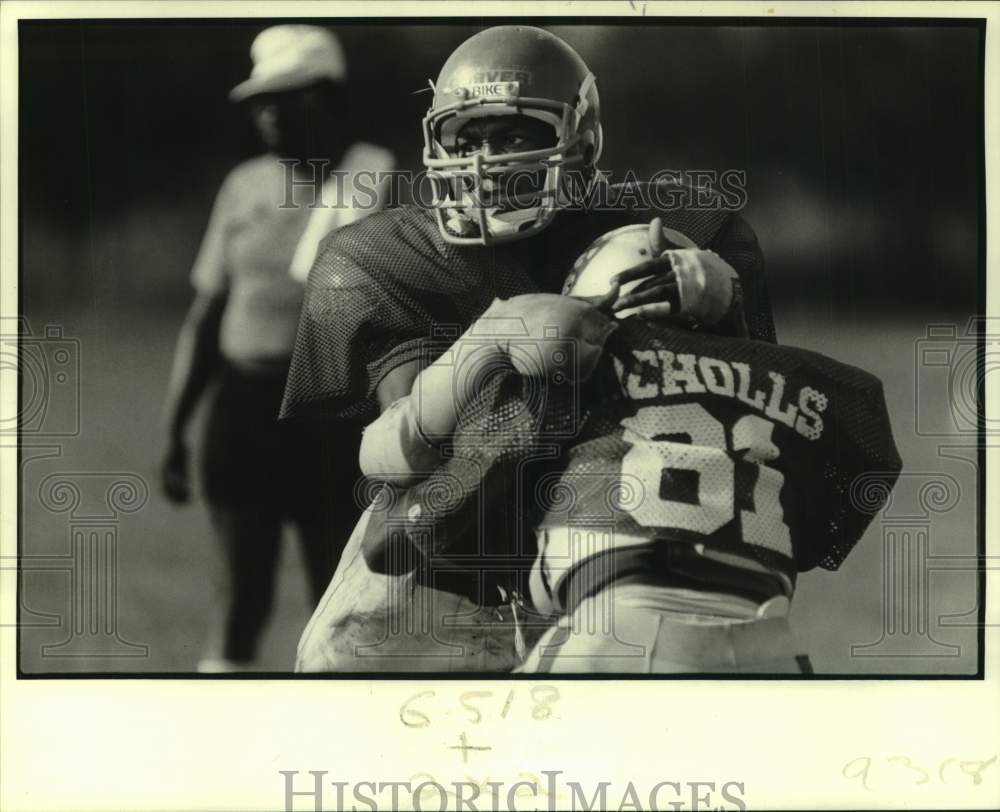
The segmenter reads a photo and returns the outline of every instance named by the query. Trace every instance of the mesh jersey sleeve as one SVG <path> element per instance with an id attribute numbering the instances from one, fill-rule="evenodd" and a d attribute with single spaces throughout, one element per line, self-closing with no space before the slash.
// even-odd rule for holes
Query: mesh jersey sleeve
<path id="1" fill-rule="evenodd" d="M 396 366 L 423 356 L 429 316 L 407 291 L 398 285 L 388 284 L 378 259 L 380 255 L 373 246 L 360 251 L 354 234 L 355 226 L 335 232 L 326 238 L 309 276 L 280 417 L 324 416 L 348 419 L 366 419 L 378 413 L 374 397 L 378 382 Z"/>
<path id="2" fill-rule="evenodd" d="M 832 403 L 827 413 L 834 420 L 828 426 L 827 451 L 823 464 L 825 491 L 810 503 L 807 536 L 824 541 L 818 545 L 802 545 L 797 568 L 804 571 L 816 566 L 835 571 L 861 538 L 875 515 L 885 506 L 903 465 L 894 442 L 881 381 L 859 370 L 851 370 L 859 374 L 857 380 L 851 382 L 851 392 L 839 387 L 840 403 Z"/>
<path id="3" fill-rule="evenodd" d="M 510 370 L 493 374 L 479 396 L 463 414 L 452 443 L 443 449 L 445 461 L 420 483 L 400 492 L 394 505 L 381 516 L 369 532 L 383 533 L 401 529 L 425 557 L 444 556 L 453 560 L 494 556 L 534 560 L 534 537 L 530 530 L 530 504 L 524 501 L 531 495 L 522 485 L 557 461 L 561 442 L 575 433 L 579 417 L 575 397 L 569 387 L 548 389 L 544 399 L 535 398 L 532 383 Z"/>
<path id="4" fill-rule="evenodd" d="M 745 315 L 750 336 L 756 339 L 775 343 L 777 338 L 765 274 L 764 259 L 754 230 L 742 216 L 733 213 L 726 225 L 721 228 L 709 246 L 733 267 L 739 274 L 743 290 Z"/>

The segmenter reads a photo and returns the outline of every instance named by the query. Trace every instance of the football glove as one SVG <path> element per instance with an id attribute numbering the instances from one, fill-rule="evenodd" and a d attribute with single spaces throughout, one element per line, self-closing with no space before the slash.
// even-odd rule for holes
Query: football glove
<path id="1" fill-rule="evenodd" d="M 725 332 L 746 335 L 746 330 L 742 312 L 742 293 L 738 274 L 728 263 L 711 250 L 695 248 L 671 248 L 663 235 L 660 217 L 650 223 L 649 239 L 654 257 L 617 275 L 618 284 L 623 284 L 635 279 L 646 279 L 614 304 L 615 313 L 631 308 L 636 315 L 649 318 L 680 316 L 692 322 L 708 327 L 727 325 L 733 327 Z"/>

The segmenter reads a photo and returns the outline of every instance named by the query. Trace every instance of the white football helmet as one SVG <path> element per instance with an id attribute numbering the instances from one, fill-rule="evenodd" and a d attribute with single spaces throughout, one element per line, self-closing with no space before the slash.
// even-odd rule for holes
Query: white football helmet
<path id="1" fill-rule="evenodd" d="M 654 248 L 649 242 L 649 224 L 632 224 L 610 231 L 597 239 L 578 257 L 564 283 L 562 294 L 586 298 L 606 296 L 613 288 L 615 276 L 627 269 L 654 258 Z M 662 231 L 667 249 L 686 248 L 697 248 L 696 244 L 687 236 L 673 229 L 663 227 Z M 624 283 L 617 294 L 619 298 L 625 295 L 650 277 L 645 277 Z M 633 307 L 614 314 L 619 318 L 625 318 L 633 312 Z"/>
<path id="2" fill-rule="evenodd" d="M 424 143 L 423 162 L 435 193 L 434 206 L 442 236 L 448 243 L 486 245 L 528 237 L 548 227 L 561 206 L 566 186 L 565 172 L 573 167 L 592 180 L 602 143 L 599 98 L 595 78 L 582 59 L 566 42 L 544 30 L 527 26 L 497 26 L 478 33 L 459 46 L 447 60 L 433 86 L 433 102 L 423 121 Z M 473 118 L 524 115 L 552 127 L 556 141 L 552 147 L 526 152 L 508 152 L 487 157 L 478 153 L 460 157 L 454 146 L 461 127 Z M 534 171 L 544 173 L 544 187 L 536 204 L 508 211 L 481 204 L 480 195 L 504 187 L 506 179 Z"/>

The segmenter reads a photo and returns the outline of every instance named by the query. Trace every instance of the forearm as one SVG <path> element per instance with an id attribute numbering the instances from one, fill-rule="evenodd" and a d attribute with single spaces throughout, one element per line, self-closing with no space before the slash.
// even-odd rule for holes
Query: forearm
<path id="1" fill-rule="evenodd" d="M 366 431 L 361 468 L 369 477 L 411 485 L 421 470 L 430 471 L 441 461 L 436 449 L 451 439 L 475 399 L 496 375 L 514 372 L 528 377 L 550 379 L 556 387 L 573 379 L 586 380 L 597 365 L 607 337 L 616 327 L 614 320 L 582 300 L 551 294 L 528 294 L 508 300 L 495 300 L 483 315 L 433 363 L 418 373 L 415 367 L 397 369 L 379 384 L 378 398 L 384 412 Z M 549 353 L 546 348 L 554 335 L 566 344 L 566 351 Z M 512 338 L 522 342 L 529 351 L 518 356 L 509 352 Z M 387 405 L 388 400 L 412 380 L 408 395 Z"/>
<path id="2" fill-rule="evenodd" d="M 378 397 L 383 406 L 381 416 L 365 429 L 360 454 L 360 467 L 365 476 L 405 487 L 423 479 L 442 462 L 438 447 L 448 441 L 457 429 L 461 416 L 492 371 L 502 368 L 506 356 L 494 341 L 485 340 L 481 330 L 467 332 L 440 358 L 418 374 L 415 369 L 398 369 L 379 386 Z M 400 395 L 408 382 L 408 394 Z"/>
<path id="3" fill-rule="evenodd" d="M 450 439 L 475 396 L 496 372 L 509 368 L 508 356 L 493 336 L 488 335 L 483 325 L 477 322 L 440 358 L 421 372 L 414 382 L 411 394 L 415 419 L 421 435 L 431 443 L 438 445 Z"/>
<path id="4" fill-rule="evenodd" d="M 182 439 L 187 425 L 203 392 L 220 367 L 221 357 L 219 351 L 219 330 L 225 299 L 218 297 L 208 300 L 199 297 L 192 306 L 180 331 L 167 391 L 164 419 L 168 435 L 175 439 Z"/>

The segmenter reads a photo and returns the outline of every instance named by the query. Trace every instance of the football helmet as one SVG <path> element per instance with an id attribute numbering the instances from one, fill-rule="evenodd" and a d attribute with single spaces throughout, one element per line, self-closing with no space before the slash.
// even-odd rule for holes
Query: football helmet
<path id="1" fill-rule="evenodd" d="M 576 260 L 564 283 L 562 294 L 585 298 L 601 298 L 607 296 L 613 288 L 615 275 L 654 257 L 654 249 L 650 242 L 650 226 L 646 224 L 634 224 L 618 228 L 599 237 Z M 666 249 L 697 248 L 696 244 L 684 234 L 673 229 L 662 227 Z M 644 277 L 624 283 L 618 291 L 619 299 L 651 277 Z M 619 318 L 625 318 L 634 310 L 630 308 L 614 314 Z"/>
<path id="2" fill-rule="evenodd" d="M 423 162 L 434 190 L 434 206 L 443 238 L 450 243 L 486 245 L 530 236 L 544 229 L 552 220 L 569 185 L 564 170 L 577 167 L 585 183 L 591 179 L 602 146 L 599 101 L 595 78 L 579 55 L 561 39 L 542 29 L 524 26 L 499 26 L 480 32 L 461 44 L 447 60 L 433 86 L 433 102 L 423 121 L 424 148 Z M 556 140 L 553 146 L 536 150 L 487 155 L 478 152 L 459 156 L 456 141 L 460 129 L 471 119 L 507 115 L 527 116 L 554 128 Z M 545 179 L 527 205 L 508 207 L 494 205 L 485 198 L 516 174 L 535 173 Z"/>

